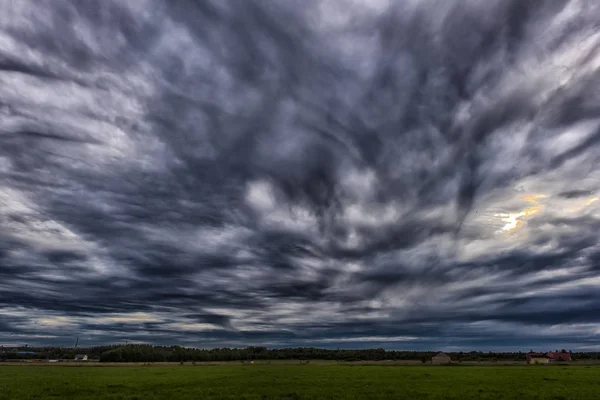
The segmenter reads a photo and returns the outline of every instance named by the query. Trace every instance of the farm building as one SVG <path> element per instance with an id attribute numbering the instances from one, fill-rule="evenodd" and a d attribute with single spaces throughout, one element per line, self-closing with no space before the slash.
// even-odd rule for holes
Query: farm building
<path id="1" fill-rule="evenodd" d="M 561 361 L 572 361 L 571 354 L 567 352 L 549 352 L 551 353 L 547 353 L 547 356 L 550 361 L 550 362 Z"/>
<path id="2" fill-rule="evenodd" d="M 545 364 L 549 363 L 549 359 L 545 354 L 541 353 L 528 353 L 527 358 L 527 363 L 530 364 Z"/>
<path id="3" fill-rule="evenodd" d="M 527 364 L 546 364 L 551 362 L 564 361 L 572 361 L 571 354 L 566 352 L 558 352 L 542 353 L 530 352 L 526 354 Z"/>
<path id="4" fill-rule="evenodd" d="M 442 352 L 438 353 L 432 357 L 431 362 L 433 364 L 447 364 L 452 362 L 451 358 L 446 354 Z"/>

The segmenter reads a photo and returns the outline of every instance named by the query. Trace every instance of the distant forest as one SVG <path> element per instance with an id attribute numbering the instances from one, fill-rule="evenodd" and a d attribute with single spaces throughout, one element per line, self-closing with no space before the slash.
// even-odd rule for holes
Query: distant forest
<path id="1" fill-rule="evenodd" d="M 315 348 L 288 348 L 270 349 L 263 347 L 199 349 L 176 346 L 158 346 L 135 344 L 80 348 L 48 347 L 26 347 L 12 348 L 0 347 L 0 360 L 31 359 L 54 359 L 73 360 L 77 354 L 86 354 L 90 360 L 98 360 L 102 362 L 177 362 L 196 361 L 200 362 L 215 361 L 287 360 L 324 360 L 357 361 L 406 360 L 415 360 L 428 361 L 437 352 L 429 351 L 406 351 L 386 350 L 381 348 L 354 350 L 334 350 Z M 526 361 L 525 352 L 492 352 L 472 351 L 470 352 L 445 352 L 455 361 Z M 600 354 L 596 352 L 569 352 L 574 360 L 596 359 L 600 358 Z"/>

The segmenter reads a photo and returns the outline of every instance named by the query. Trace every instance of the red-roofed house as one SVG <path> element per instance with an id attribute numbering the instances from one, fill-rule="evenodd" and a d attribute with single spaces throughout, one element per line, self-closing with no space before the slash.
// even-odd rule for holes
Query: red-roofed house
<path id="1" fill-rule="evenodd" d="M 562 361 L 572 361 L 571 354 L 567 352 L 552 352 L 546 353 L 528 352 L 526 354 L 527 364 L 546 364 L 551 362 Z"/>
<path id="2" fill-rule="evenodd" d="M 572 361 L 571 354 L 567 352 L 549 352 L 551 353 L 547 353 L 547 358 L 548 357 L 550 361 Z"/>

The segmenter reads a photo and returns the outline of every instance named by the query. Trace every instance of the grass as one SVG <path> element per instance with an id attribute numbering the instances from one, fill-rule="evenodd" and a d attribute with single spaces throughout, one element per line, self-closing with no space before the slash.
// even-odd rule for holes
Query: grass
<path id="1" fill-rule="evenodd" d="M 90 367 L 42 366 L 0 366 L 0 400 L 19 399 L 117 399 L 121 400 L 182 399 L 435 399 L 549 399 L 560 400 L 600 398 L 600 366 L 473 366 L 455 367 L 433 366 L 363 366 L 333 365 L 274 365 L 166 366 Z"/>

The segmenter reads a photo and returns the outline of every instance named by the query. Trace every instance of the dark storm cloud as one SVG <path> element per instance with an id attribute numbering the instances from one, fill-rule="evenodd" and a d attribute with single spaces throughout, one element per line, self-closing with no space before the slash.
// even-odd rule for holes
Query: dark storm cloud
<path id="1" fill-rule="evenodd" d="M 521 1 L 414 2 L 339 0 L 330 2 L 210 1 L 69 2 L 65 1 L 0 2 L 0 314 L 0 341 L 68 344 L 76 333 L 92 344 L 125 340 L 209 346 L 256 344 L 417 348 L 530 347 L 535 344 L 598 347 L 599 268 L 598 135 L 598 4 L 583 0 L 525 3 Z"/>
<path id="2" fill-rule="evenodd" d="M 588 197 L 593 195 L 593 191 L 589 190 L 569 190 L 571 191 L 566 191 L 558 194 L 559 196 L 564 197 L 569 199 L 573 198 Z"/>

